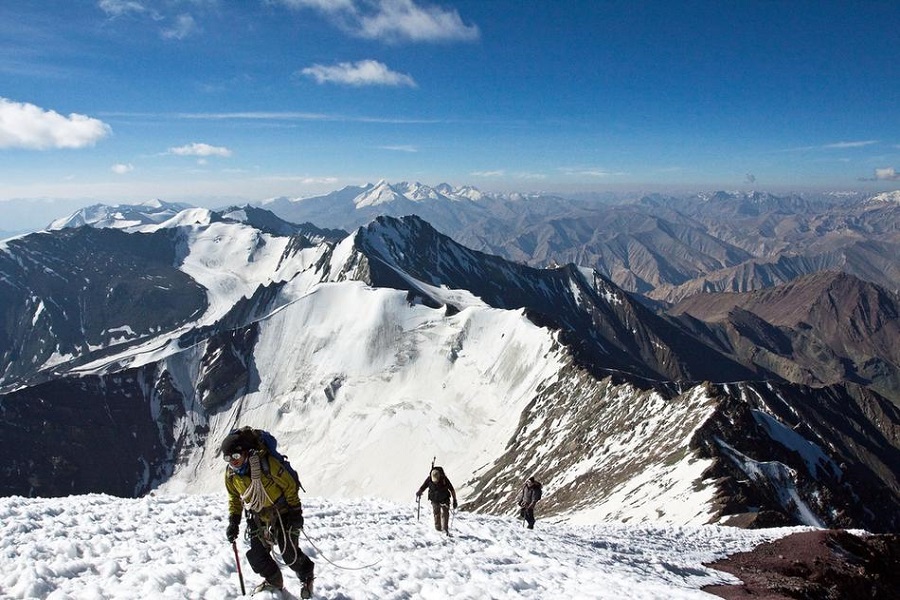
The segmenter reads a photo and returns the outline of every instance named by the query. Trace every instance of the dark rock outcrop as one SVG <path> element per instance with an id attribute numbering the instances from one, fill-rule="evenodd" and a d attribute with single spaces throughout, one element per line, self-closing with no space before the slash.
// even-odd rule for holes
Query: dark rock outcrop
<path id="1" fill-rule="evenodd" d="M 818 530 L 791 534 L 773 542 L 763 544 L 749 552 L 736 554 L 707 566 L 732 574 L 742 580 L 743 584 L 706 586 L 703 591 L 730 600 L 754 599 L 759 600 L 853 600 L 857 599 L 894 600 L 900 590 L 900 536 L 893 534 L 871 535 L 858 535 L 842 530 Z"/>

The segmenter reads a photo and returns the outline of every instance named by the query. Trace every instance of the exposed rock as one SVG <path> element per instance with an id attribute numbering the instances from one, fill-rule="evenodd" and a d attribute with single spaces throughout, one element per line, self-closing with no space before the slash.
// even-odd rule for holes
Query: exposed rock
<path id="1" fill-rule="evenodd" d="M 757 600 L 853 600 L 858 599 L 895 600 L 900 590 L 900 536 L 893 534 L 872 535 L 866 534 L 859 535 L 843 530 L 818 530 L 792 534 L 773 542 L 763 544 L 749 552 L 736 554 L 707 566 L 735 575 L 744 582 L 740 585 L 716 585 L 703 588 L 705 592 L 730 600 L 749 598 Z"/>

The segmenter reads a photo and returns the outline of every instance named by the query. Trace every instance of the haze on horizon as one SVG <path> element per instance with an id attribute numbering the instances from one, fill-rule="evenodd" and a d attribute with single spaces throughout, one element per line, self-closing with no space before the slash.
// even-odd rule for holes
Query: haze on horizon
<path id="1" fill-rule="evenodd" d="M 86 2 L 47 0 L 40 3 L 4 3 L 0 17 L 0 229 L 13 230 L 30 219 L 44 222 L 91 203 L 134 203 L 156 198 L 211 207 L 278 196 L 309 196 L 380 180 L 473 185 L 485 191 L 555 192 L 726 189 L 882 191 L 900 189 L 900 123 L 895 114 L 900 93 L 900 40 L 885 23 L 900 22 L 900 5 L 892 1 L 849 4 L 799 1 L 718 3 L 457 1 L 411 0 L 351 0 L 329 3 L 312 0 L 94 0 Z"/>

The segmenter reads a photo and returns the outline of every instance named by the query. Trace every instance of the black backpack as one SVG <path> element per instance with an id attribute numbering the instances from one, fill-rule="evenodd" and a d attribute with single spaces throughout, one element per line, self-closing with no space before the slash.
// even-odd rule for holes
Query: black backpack
<path id="1" fill-rule="evenodd" d="M 294 481 L 301 490 L 306 491 L 299 479 L 299 475 L 289 462 L 288 457 L 280 453 L 277 449 L 277 441 L 273 435 L 266 430 L 258 429 L 254 429 L 247 426 L 238 429 L 232 430 L 229 435 L 234 434 L 239 434 L 245 440 L 249 442 L 262 454 L 269 454 L 277 460 L 291 476 Z M 264 471 L 268 472 L 268 461 L 260 461 Z"/>

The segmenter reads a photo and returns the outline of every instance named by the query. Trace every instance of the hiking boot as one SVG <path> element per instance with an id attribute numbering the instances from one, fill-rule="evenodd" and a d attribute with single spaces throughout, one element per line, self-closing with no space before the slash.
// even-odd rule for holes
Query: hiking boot
<path id="1" fill-rule="evenodd" d="M 279 572 L 269 577 L 267 577 L 265 581 L 260 584 L 254 589 L 254 593 L 265 591 L 280 591 L 284 589 L 283 579 L 283 575 Z"/>
<path id="2" fill-rule="evenodd" d="M 312 597 L 313 581 L 313 577 L 310 577 L 304 580 L 303 580 L 301 589 L 300 594 L 301 599 L 309 599 Z"/>
<path id="3" fill-rule="evenodd" d="M 266 580 L 255 587 L 251 595 L 254 595 L 258 593 L 268 591 L 273 592 L 277 591 L 279 592 L 283 590 L 283 586 L 276 586 Z"/>

